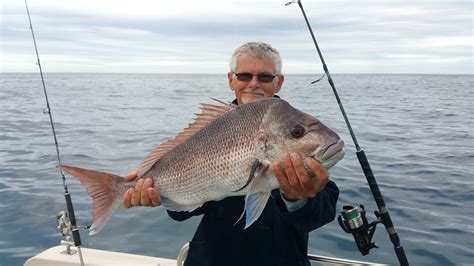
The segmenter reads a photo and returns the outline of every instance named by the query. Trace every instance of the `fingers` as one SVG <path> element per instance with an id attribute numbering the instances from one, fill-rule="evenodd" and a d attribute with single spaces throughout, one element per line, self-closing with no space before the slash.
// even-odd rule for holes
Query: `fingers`
<path id="1" fill-rule="evenodd" d="M 153 187 L 153 181 L 150 177 L 145 179 L 139 179 L 136 184 L 134 188 L 131 188 L 126 191 L 124 195 L 123 204 L 125 208 L 129 208 L 135 206 L 157 206 L 161 205 L 161 200 L 157 192 Z"/>
<path id="2" fill-rule="evenodd" d="M 134 188 L 130 188 L 125 192 L 123 200 L 123 204 L 125 208 L 129 208 L 135 206 L 157 206 L 161 204 L 161 201 L 158 194 L 153 187 L 153 181 L 150 177 L 145 179 L 139 179 L 136 184 Z M 124 176 L 124 181 L 133 181 L 137 176 L 137 170 L 132 170 Z"/>
<path id="3" fill-rule="evenodd" d="M 307 158 L 303 161 L 302 159 L 302 165 L 300 171 L 300 184 L 302 188 L 304 195 L 311 198 L 315 196 L 319 191 L 317 190 L 316 183 L 315 175 L 311 173 L 312 174 L 308 173 L 308 171 L 306 167 L 309 162 L 310 158 Z"/>
<path id="4" fill-rule="evenodd" d="M 298 175 L 298 173 L 301 173 L 301 169 L 295 168 L 294 164 L 301 166 L 302 164 L 300 155 L 296 153 L 293 154 L 284 154 L 282 157 L 282 162 L 276 162 L 273 166 L 273 170 L 278 180 L 280 186 L 280 190 L 283 195 L 286 199 L 291 201 L 305 198 L 302 187 L 301 187 Z"/>
<path id="5" fill-rule="evenodd" d="M 139 179 L 136 184 L 132 194 L 131 203 L 132 206 L 138 206 L 140 202 L 142 189 L 144 181 L 143 179 Z"/>
<path id="6" fill-rule="evenodd" d="M 311 199 L 319 192 L 323 190 L 328 181 L 329 177 L 327 170 L 317 161 L 312 158 L 306 158 L 304 161 L 298 153 L 291 153 L 282 155 L 282 162 L 276 162 L 273 166 L 273 170 L 278 180 L 280 186 L 280 190 L 287 200 L 296 200 L 310 197 Z M 315 175 L 308 173 L 308 170 L 312 171 Z"/>
<path id="7" fill-rule="evenodd" d="M 322 191 L 328 182 L 329 180 L 329 174 L 326 168 L 319 163 L 319 162 L 314 159 L 310 158 L 305 158 L 305 163 L 308 167 L 314 174 L 315 175 L 313 184 L 314 186 L 314 190 L 318 192 Z"/>
<path id="8" fill-rule="evenodd" d="M 125 193 L 124 195 L 123 202 L 124 208 L 128 208 L 132 207 L 131 201 L 132 195 L 132 194 L 134 190 L 133 188 L 129 188 Z"/>
<path id="9" fill-rule="evenodd" d="M 156 206 L 154 207 L 161 205 L 161 200 L 158 194 L 154 188 L 148 188 L 147 193 L 148 191 L 148 195 L 151 201 L 152 206 Z"/>
<path id="10" fill-rule="evenodd" d="M 301 165 L 301 162 L 297 162 L 302 160 L 299 154 L 295 153 L 291 153 L 291 154 L 284 155 L 283 160 L 285 168 L 286 175 L 291 186 L 296 189 L 301 189 L 298 176 L 299 172 L 299 170 L 294 166 L 297 165 Z"/>
<path id="11" fill-rule="evenodd" d="M 134 188 L 130 188 L 125 192 L 124 196 L 123 201 L 124 208 L 131 208 L 129 207 L 137 206 L 137 196 L 140 196 L 139 186 L 140 180 L 139 180 L 136 185 L 135 187 L 138 191 L 137 192 Z M 135 169 L 133 170 L 132 170 L 124 176 L 124 180 L 127 181 L 133 181 L 137 176 L 137 170 Z"/>
<path id="12" fill-rule="evenodd" d="M 310 193 L 313 180 L 311 179 L 313 179 L 308 173 L 306 170 L 305 165 L 303 160 L 299 154 L 295 153 L 296 154 L 292 154 L 291 159 L 292 157 L 292 163 L 296 173 L 298 182 L 300 189 L 305 195 L 306 197 L 310 197 L 315 196 Z"/>
<path id="13" fill-rule="evenodd" d="M 146 206 L 151 205 L 151 201 L 149 197 L 147 192 L 150 187 L 151 189 L 152 183 L 152 179 L 147 177 L 143 183 L 140 193 L 140 205 L 142 206 Z"/>
<path id="14" fill-rule="evenodd" d="M 132 170 L 124 176 L 125 181 L 130 181 L 134 180 L 137 176 L 137 170 L 135 169 L 133 170 Z"/>
<path id="15" fill-rule="evenodd" d="M 275 162 L 273 166 L 273 170 L 277 179 L 279 183 L 280 189 L 282 192 L 291 190 L 291 186 L 287 179 L 286 174 L 284 170 L 285 168 L 282 162 L 278 161 L 276 162 Z"/>

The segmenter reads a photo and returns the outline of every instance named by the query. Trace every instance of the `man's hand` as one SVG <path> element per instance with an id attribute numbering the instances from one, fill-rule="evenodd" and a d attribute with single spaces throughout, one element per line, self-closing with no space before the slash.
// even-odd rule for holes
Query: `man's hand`
<path id="1" fill-rule="evenodd" d="M 280 190 L 285 199 L 290 201 L 294 201 L 306 198 L 311 198 L 324 189 L 329 179 L 329 175 L 326 169 L 316 160 L 309 157 L 303 160 L 301 156 L 297 153 L 291 153 L 283 154 L 282 161 L 278 161 L 273 164 L 273 170 L 278 180 L 280 186 Z M 305 168 L 305 164 L 314 174 L 314 176 L 310 175 Z"/>
<path id="2" fill-rule="evenodd" d="M 161 203 L 160 197 L 153 187 L 153 181 L 150 177 L 145 179 L 138 180 L 134 188 L 130 188 L 125 192 L 123 200 L 123 204 L 125 208 L 129 208 L 135 206 L 150 206 L 155 207 L 160 205 Z M 124 177 L 125 181 L 130 181 L 134 180 L 137 176 L 137 170 L 133 170 Z"/>

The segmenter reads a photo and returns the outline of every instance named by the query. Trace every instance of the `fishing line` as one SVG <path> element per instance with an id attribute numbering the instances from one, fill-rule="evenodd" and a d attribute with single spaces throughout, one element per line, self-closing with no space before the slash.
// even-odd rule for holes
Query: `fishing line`
<path id="1" fill-rule="evenodd" d="M 370 249 L 376 247 L 371 241 L 377 223 L 382 223 L 385 227 L 392 243 L 398 259 L 401 265 L 408 265 L 408 261 L 400 240 L 390 216 L 382 195 L 370 166 L 370 164 L 364 152 L 360 147 L 354 132 L 345 111 L 335 86 L 313 32 L 303 7 L 301 0 L 293 0 L 285 4 L 287 6 L 293 3 L 298 3 L 301 10 L 315 46 L 327 77 L 345 121 L 356 149 L 356 153 L 370 188 L 379 210 L 376 214 L 378 220 L 369 224 L 365 217 L 365 210 L 361 204 L 362 212 L 357 207 L 345 206 L 342 214 L 344 221 L 339 215 L 338 219 L 341 226 L 347 233 L 352 233 L 359 249 L 363 255 L 367 255 Z"/>
<path id="2" fill-rule="evenodd" d="M 59 148 L 58 142 L 55 129 L 48 97 L 41 65 L 37 46 L 33 28 L 29 10 L 27 0 L 25 0 L 25 5 L 28 17 L 29 23 L 29 27 L 31 31 L 35 49 L 37 62 L 35 63 L 38 65 L 40 74 L 46 103 L 46 107 L 43 111 L 44 114 L 48 114 L 51 127 L 54 139 L 54 144 L 55 144 L 57 160 L 59 166 L 61 163 Z M 81 265 L 84 265 L 81 249 L 81 240 L 78 228 L 77 229 L 74 210 L 70 193 L 69 193 L 67 185 L 65 176 L 63 170 L 59 168 L 62 179 L 64 190 L 64 194 L 68 211 L 68 215 L 70 222 L 72 226 L 72 233 L 74 241 L 74 244 L 77 248 L 80 260 Z"/>

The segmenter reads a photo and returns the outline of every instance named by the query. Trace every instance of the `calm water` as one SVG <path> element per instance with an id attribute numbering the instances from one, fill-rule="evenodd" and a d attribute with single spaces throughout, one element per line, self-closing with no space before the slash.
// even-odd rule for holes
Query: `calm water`
<path id="1" fill-rule="evenodd" d="M 474 161 L 473 76 L 399 75 L 335 75 L 334 79 L 361 146 L 365 149 L 410 261 L 414 265 L 455 265 L 472 263 L 474 243 L 473 229 Z M 63 162 L 122 175 L 138 165 L 143 157 L 157 144 L 172 137 L 190 121 L 201 102 L 209 102 L 211 97 L 230 101 L 233 96 L 226 83 L 226 75 L 45 74 Z M 61 179 L 55 167 L 56 159 L 48 117 L 41 112 L 45 106 L 39 74 L 0 74 L 1 81 L 0 98 L 0 265 L 20 265 L 29 257 L 60 242 L 61 237 L 56 229 L 55 212 L 65 209 Z M 174 258 L 182 245 L 190 240 L 199 221 L 199 217 L 180 223 L 170 219 L 163 208 L 136 208 L 129 210 L 120 209 L 100 234 L 90 237 L 84 231 L 81 236 L 85 247 Z M 302 75 L 288 75 L 281 96 L 300 109 L 317 116 L 341 135 L 347 144 L 346 158 L 330 171 L 341 191 L 338 209 L 344 204 L 363 203 L 369 211 L 371 221 L 376 207 L 355 155 L 355 150 L 329 86 L 323 82 L 309 86 L 314 77 Z M 322 255 L 395 264 L 397 260 L 383 226 L 377 229 L 374 241 L 381 247 L 363 258 L 357 250 L 350 234 L 344 234 L 335 221 L 310 234 L 310 252 Z M 91 221 L 91 202 L 85 191 L 76 180 L 68 178 L 78 221 L 85 225 Z"/>

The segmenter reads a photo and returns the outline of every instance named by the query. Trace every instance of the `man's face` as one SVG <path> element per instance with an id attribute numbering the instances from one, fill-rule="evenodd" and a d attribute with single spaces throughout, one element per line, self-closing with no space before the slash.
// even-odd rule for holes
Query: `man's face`
<path id="1" fill-rule="evenodd" d="M 277 76 L 271 83 L 265 83 L 259 82 L 256 75 L 261 74 L 266 74 L 275 75 L 275 67 L 273 63 L 270 59 L 258 59 L 248 54 L 244 53 L 239 55 L 237 59 L 235 73 L 249 73 L 254 75 L 250 81 L 246 82 L 238 80 L 231 71 L 228 74 L 228 80 L 230 88 L 234 91 L 238 104 L 248 103 L 263 98 L 271 97 L 280 90 L 284 79 L 283 75 Z"/>

